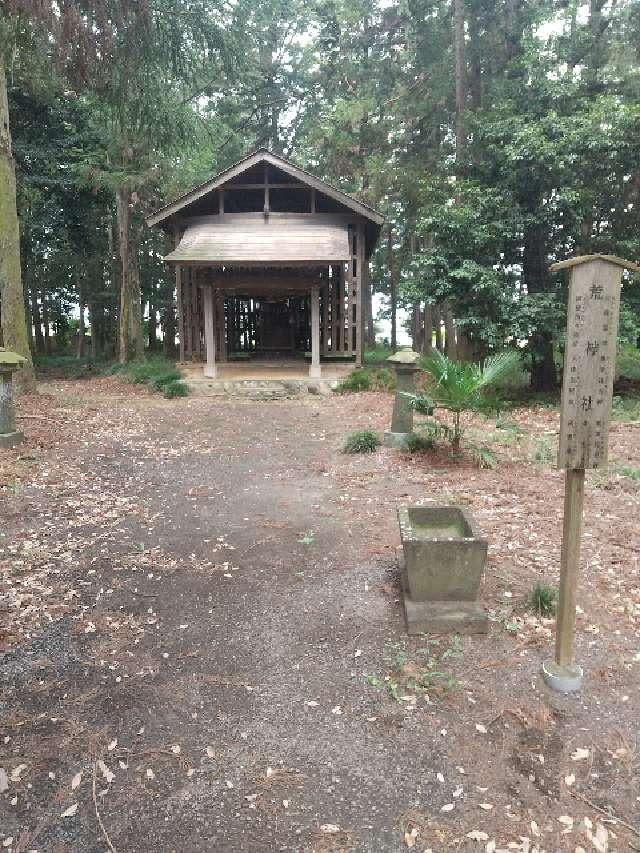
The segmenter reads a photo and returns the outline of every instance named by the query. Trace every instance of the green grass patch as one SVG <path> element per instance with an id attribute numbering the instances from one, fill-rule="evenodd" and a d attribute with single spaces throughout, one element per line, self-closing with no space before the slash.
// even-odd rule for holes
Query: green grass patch
<path id="1" fill-rule="evenodd" d="M 381 440 L 377 433 L 369 430 L 361 430 L 352 432 L 346 437 L 342 450 L 346 454 L 359 454 L 375 452 L 381 444 Z"/>
<path id="2" fill-rule="evenodd" d="M 434 437 L 427 433 L 417 433 L 413 432 L 406 438 L 405 449 L 410 453 L 415 453 L 432 451 L 436 446 L 436 441 Z"/>
<path id="3" fill-rule="evenodd" d="M 542 617 L 551 617 L 556 613 L 557 593 L 555 588 L 537 581 L 528 595 L 526 601 L 526 606 L 533 612 Z"/>
<path id="4" fill-rule="evenodd" d="M 182 375 L 172 362 L 160 355 L 132 362 L 123 365 L 115 365 L 112 372 L 121 375 L 131 383 L 145 385 L 155 392 L 161 393 L 168 398 L 183 397 L 188 395 L 188 386 L 182 380 Z"/>
<path id="5" fill-rule="evenodd" d="M 38 376 L 43 378 L 64 379 L 83 379 L 108 373 L 111 365 L 110 361 L 103 357 L 93 358 L 89 355 L 79 358 L 75 355 L 70 353 L 51 355 L 34 355 L 34 365 Z"/>
<path id="6" fill-rule="evenodd" d="M 616 373 L 618 378 L 634 382 L 640 382 L 640 350 L 632 347 L 625 347 L 617 354 L 616 365 Z"/>
<path id="7" fill-rule="evenodd" d="M 633 396 L 614 396 L 612 403 L 612 419 L 623 422 L 630 422 L 640 420 L 640 398 Z"/>
<path id="8" fill-rule="evenodd" d="M 636 482 L 640 482 L 640 468 L 637 468 L 629 466 L 615 466 L 612 472 L 619 475 L 626 477 Z"/>
<path id="9" fill-rule="evenodd" d="M 390 368 L 358 368 L 338 383 L 335 392 L 340 394 L 345 393 L 354 393 L 371 390 L 380 391 L 391 391 L 395 386 L 395 377 L 394 373 Z"/>
<path id="10" fill-rule="evenodd" d="M 363 359 L 365 364 L 370 365 L 378 365 L 384 363 L 388 358 L 394 354 L 394 351 L 389 346 L 377 345 L 376 347 L 365 351 Z"/>

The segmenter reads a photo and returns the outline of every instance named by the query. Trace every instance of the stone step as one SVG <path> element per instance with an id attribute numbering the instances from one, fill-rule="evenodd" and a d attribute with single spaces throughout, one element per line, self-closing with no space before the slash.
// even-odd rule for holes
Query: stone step
<path id="1" fill-rule="evenodd" d="M 187 383 L 190 393 L 195 396 L 218 397 L 232 397 L 249 399 L 258 401 L 265 400 L 287 399 L 310 393 L 317 395 L 328 395 L 338 383 L 334 380 L 245 380 L 187 379 Z"/>

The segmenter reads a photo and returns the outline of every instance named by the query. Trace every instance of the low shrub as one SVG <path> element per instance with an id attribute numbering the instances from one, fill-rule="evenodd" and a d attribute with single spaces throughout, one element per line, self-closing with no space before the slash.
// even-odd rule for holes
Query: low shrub
<path id="1" fill-rule="evenodd" d="M 145 385 L 155 391 L 163 394 L 168 398 L 188 396 L 188 386 L 182 380 L 182 375 L 169 360 L 160 356 L 156 356 L 142 360 L 134 361 L 124 365 L 114 366 L 113 372 L 122 375 L 131 383 Z"/>
<path id="2" fill-rule="evenodd" d="M 556 611 L 557 592 L 555 588 L 537 581 L 527 597 L 526 602 L 527 607 L 539 616 L 545 617 L 549 617 L 554 615 Z"/>
<path id="3" fill-rule="evenodd" d="M 171 399 L 179 397 L 188 397 L 189 391 L 187 384 L 181 380 L 172 380 L 164 385 L 161 390 L 166 398 Z"/>
<path id="4" fill-rule="evenodd" d="M 364 369 L 356 369 L 350 374 L 338 383 L 335 389 L 336 393 L 340 393 L 359 392 L 369 390 L 371 385 L 371 376 L 369 371 Z"/>
<path id="5" fill-rule="evenodd" d="M 358 430 L 350 433 L 346 438 L 342 449 L 344 453 L 351 454 L 358 454 L 375 452 L 381 443 L 381 439 L 375 432 L 368 430 Z"/>
<path id="6" fill-rule="evenodd" d="M 434 450 L 436 443 L 435 439 L 431 435 L 427 434 L 411 433 L 407 438 L 405 444 L 405 448 L 408 452 L 413 453 L 424 452 Z"/>

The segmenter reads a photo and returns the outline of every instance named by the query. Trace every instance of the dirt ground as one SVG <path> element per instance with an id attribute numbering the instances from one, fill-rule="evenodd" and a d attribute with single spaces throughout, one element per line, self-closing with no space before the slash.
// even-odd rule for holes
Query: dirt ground
<path id="1" fill-rule="evenodd" d="M 491 443 L 500 461 L 496 471 L 451 461 L 445 451 L 410 456 L 390 449 L 352 458 L 339 452 L 346 432 L 361 426 L 382 431 L 390 421 L 391 396 L 373 393 L 261 403 L 200 398 L 166 401 L 111 378 L 42 384 L 39 395 L 21 400 L 18 414 L 27 442 L 13 451 L 0 451 L 0 849 L 15 853 L 273 851 L 385 853 L 393 851 L 640 851 L 640 763 L 638 752 L 640 693 L 640 483 L 619 470 L 640 468 L 639 424 L 614 424 L 611 437 L 612 474 L 588 474 L 582 581 L 578 598 L 577 657 L 587 674 L 581 695 L 566 698 L 550 695 L 540 679 L 541 661 L 552 654 L 553 622 L 533 616 L 522 604 L 536 579 L 557 584 L 563 480 L 552 464 L 559 418 L 553 409 L 523 409 L 510 414 L 510 430 L 477 418 L 469 435 Z M 406 638 L 398 596 L 398 504 L 453 501 L 471 508 L 491 544 L 482 597 L 491 619 L 488 636 L 469 638 Z"/>

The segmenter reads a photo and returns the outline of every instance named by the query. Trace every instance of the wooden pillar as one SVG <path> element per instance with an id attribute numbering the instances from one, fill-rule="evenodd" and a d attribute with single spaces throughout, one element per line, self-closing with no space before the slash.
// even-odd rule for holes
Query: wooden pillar
<path id="1" fill-rule="evenodd" d="M 185 359 L 184 324 L 183 316 L 182 291 L 182 278 L 180 265 L 176 265 L 175 272 L 176 299 L 177 315 L 177 325 L 179 341 L 179 358 L 182 363 Z"/>
<path id="2" fill-rule="evenodd" d="M 328 268 L 323 272 L 322 281 L 322 328 L 321 332 L 322 344 L 322 350 L 326 357 L 329 352 L 329 270 Z"/>
<path id="3" fill-rule="evenodd" d="M 309 374 L 310 378 L 321 378 L 320 352 L 320 315 L 319 284 L 314 282 L 311 291 L 311 364 Z"/>
<path id="4" fill-rule="evenodd" d="M 223 289 L 219 288 L 216 290 L 217 308 L 217 327 L 219 351 L 220 363 L 227 363 L 227 346 L 225 330 L 226 330 L 225 313 L 225 294 Z"/>
<path id="5" fill-rule="evenodd" d="M 211 284 L 207 284 L 203 286 L 204 296 L 204 309 L 205 331 L 206 357 L 206 363 L 204 369 L 204 376 L 211 378 L 216 378 L 215 337 L 214 296 L 213 288 Z"/>
<path id="6" fill-rule="evenodd" d="M 362 222 L 359 222 L 356 229 L 355 276 L 355 294 L 356 354 L 356 366 L 361 367 L 363 363 L 364 323 L 363 300 L 363 285 L 366 280 L 364 269 L 366 262 L 365 257 L 364 234 L 364 226 Z"/>

